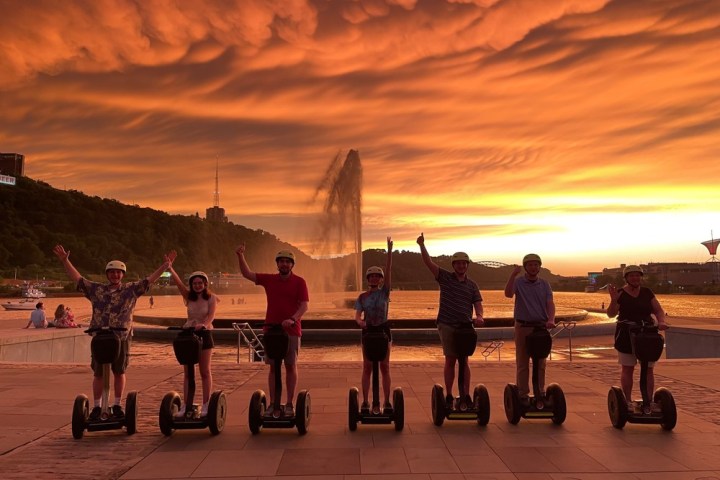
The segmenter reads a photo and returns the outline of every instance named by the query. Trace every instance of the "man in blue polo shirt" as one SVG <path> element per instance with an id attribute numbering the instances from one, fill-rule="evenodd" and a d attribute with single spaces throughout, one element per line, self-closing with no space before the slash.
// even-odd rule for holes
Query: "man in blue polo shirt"
<path id="1" fill-rule="evenodd" d="M 544 327 L 550 329 L 555 327 L 555 307 L 552 290 L 549 283 L 538 276 L 542 262 L 540 256 L 530 253 L 523 258 L 524 275 L 516 278 L 523 270 L 516 264 L 505 287 L 505 296 L 510 299 L 515 295 L 514 314 L 514 335 L 516 351 L 516 362 L 517 374 L 516 381 L 521 399 L 527 399 L 530 393 L 529 382 L 529 364 L 530 358 L 526 350 L 526 337 L 532 332 L 535 327 Z M 544 391 L 546 359 L 538 360 L 538 386 L 540 391 Z"/>

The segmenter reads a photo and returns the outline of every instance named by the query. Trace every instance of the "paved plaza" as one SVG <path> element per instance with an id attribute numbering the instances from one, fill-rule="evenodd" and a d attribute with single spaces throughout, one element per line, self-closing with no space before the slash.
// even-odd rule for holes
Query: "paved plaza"
<path id="1" fill-rule="evenodd" d="M 622 431 L 611 427 L 606 408 L 607 388 L 618 381 L 618 365 L 609 361 L 551 361 L 547 379 L 561 384 L 568 400 L 568 418 L 561 427 L 546 420 L 522 420 L 516 427 L 506 422 L 502 402 L 503 386 L 515 376 L 512 362 L 472 362 L 473 383 L 485 383 L 491 397 L 491 420 L 485 428 L 471 421 L 446 421 L 442 428 L 432 425 L 430 409 L 430 388 L 442 378 L 441 362 L 392 363 L 393 385 L 404 388 L 407 424 L 402 432 L 396 432 L 391 425 L 359 425 L 357 432 L 350 432 L 347 425 L 347 399 L 350 386 L 359 386 L 360 374 L 358 362 L 300 363 L 300 387 L 311 391 L 312 417 L 308 434 L 300 437 L 295 430 L 265 430 L 253 436 L 247 426 L 249 399 L 254 389 L 266 387 L 266 368 L 251 364 L 219 364 L 214 367 L 215 386 L 228 394 L 228 421 L 222 434 L 213 437 L 207 430 L 177 431 L 169 438 L 159 432 L 157 416 L 161 398 L 166 392 L 181 389 L 182 378 L 179 366 L 166 363 L 160 366 L 133 365 L 129 371 L 128 390 L 139 390 L 140 414 L 138 432 L 131 437 L 120 431 L 86 433 L 82 440 L 73 440 L 70 427 L 72 403 L 77 393 L 89 393 L 90 372 L 87 366 L 76 365 L 0 364 L 0 398 L 4 407 L 0 415 L 0 478 L 106 479 L 263 478 L 344 480 L 465 479 L 589 479 L 720 479 L 720 360 L 663 360 L 657 370 L 657 386 L 670 387 L 678 405 L 678 424 L 673 432 L 666 432 L 656 425 L 627 425 Z"/>

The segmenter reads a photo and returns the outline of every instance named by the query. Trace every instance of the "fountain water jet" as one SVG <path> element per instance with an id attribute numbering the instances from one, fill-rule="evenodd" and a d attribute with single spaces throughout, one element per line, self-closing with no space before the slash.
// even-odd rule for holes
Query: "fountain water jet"
<path id="1" fill-rule="evenodd" d="M 338 152 L 325 173 L 314 194 L 313 201 L 323 201 L 322 214 L 319 221 L 318 235 L 310 254 L 327 258 L 345 256 L 354 263 L 354 285 L 348 285 L 344 278 L 345 287 L 356 291 L 362 289 L 362 220 L 361 216 L 362 194 L 362 168 L 358 151 L 350 150 L 343 161 L 342 152 Z"/>

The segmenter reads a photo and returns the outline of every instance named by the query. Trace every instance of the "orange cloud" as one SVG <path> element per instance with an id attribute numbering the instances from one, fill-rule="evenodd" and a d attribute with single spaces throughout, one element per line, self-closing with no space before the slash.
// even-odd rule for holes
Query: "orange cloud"
<path id="1" fill-rule="evenodd" d="M 720 170 L 715 160 L 720 152 L 720 66 L 717 61 L 719 12 L 711 2 L 676 0 L 655 3 L 599 0 L 417 2 L 413 0 L 336 2 L 300 1 L 112 2 L 5 2 L 3 19 L 17 28 L 0 31 L 0 143 L 2 150 L 26 153 L 28 175 L 62 186 L 178 213 L 202 213 L 212 200 L 215 156 L 220 156 L 221 203 L 233 220 L 267 230 L 301 245 L 310 235 L 303 229 L 318 211 L 306 203 L 338 149 L 358 148 L 365 168 L 364 199 L 366 245 L 381 247 L 388 233 L 411 248 L 419 230 L 438 239 L 438 254 L 455 247 L 454 236 L 498 257 L 513 258 L 530 243 L 556 250 L 557 260 L 589 270 L 587 250 L 613 248 L 616 255 L 653 250 L 676 256 L 719 222 L 711 207 L 720 199 L 716 183 Z M 664 234 L 629 238 L 623 244 L 605 233 L 629 225 Z M 584 243 L 581 231 L 602 224 Z"/>

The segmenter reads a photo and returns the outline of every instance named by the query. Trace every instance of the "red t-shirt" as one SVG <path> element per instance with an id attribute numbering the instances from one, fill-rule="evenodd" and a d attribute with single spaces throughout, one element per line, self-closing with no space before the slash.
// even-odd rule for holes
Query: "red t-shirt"
<path id="1" fill-rule="evenodd" d="M 305 281 L 303 278 L 291 273 L 289 277 L 283 279 L 280 274 L 266 274 L 258 273 L 256 276 L 256 284 L 264 287 L 266 292 L 267 302 L 267 306 L 265 322 L 269 324 L 278 324 L 294 315 L 302 302 L 309 301 L 308 289 Z M 288 329 L 288 335 L 298 336 L 302 336 L 301 323 L 301 318 L 297 318 L 294 326 Z"/>

